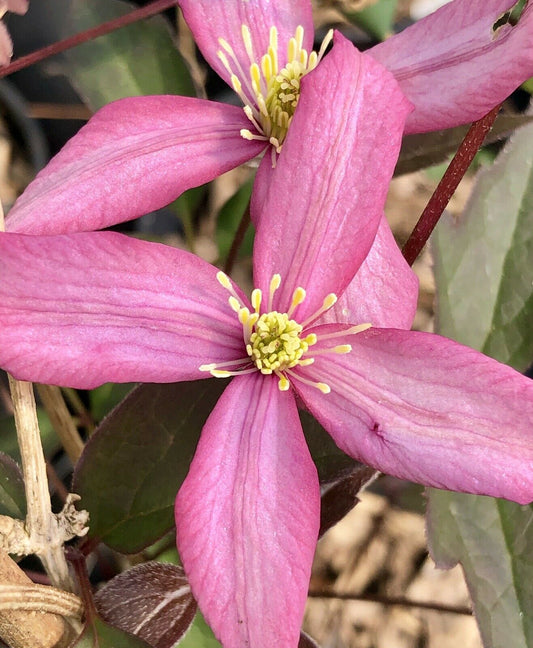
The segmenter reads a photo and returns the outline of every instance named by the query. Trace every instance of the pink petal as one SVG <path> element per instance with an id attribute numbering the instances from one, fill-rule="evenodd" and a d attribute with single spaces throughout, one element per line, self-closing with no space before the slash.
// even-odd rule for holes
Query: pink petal
<path id="1" fill-rule="evenodd" d="M 13 46 L 11 38 L 7 29 L 3 22 L 0 22 L 0 66 L 4 66 L 10 63 L 13 52 Z"/>
<path id="2" fill-rule="evenodd" d="M 298 310 L 298 317 L 303 318 L 317 310 L 328 292 L 341 293 L 352 279 L 370 250 L 382 215 L 386 193 L 397 158 L 406 115 L 410 108 L 391 75 L 368 56 L 361 54 L 341 35 L 336 33 L 334 47 L 317 68 L 302 80 L 302 91 L 296 112 L 276 167 L 273 171 L 267 199 L 254 202 L 268 217 L 256 219 L 259 223 L 254 250 L 254 269 L 255 285 L 267 291 L 272 274 L 279 273 L 283 280 L 275 302 L 281 312 L 289 306 L 293 290 L 300 285 L 308 291 L 307 299 Z"/>
<path id="3" fill-rule="evenodd" d="M 25 14 L 28 9 L 29 4 L 29 0 L 4 0 L 3 4 L 6 10 L 19 14 Z"/>
<path id="4" fill-rule="evenodd" d="M 533 6 L 530 2 L 516 27 L 506 25 L 494 33 L 493 25 L 505 11 L 513 6 L 517 0 L 455 0 L 409 28 L 369 50 L 369 54 L 392 71 L 406 95 L 415 106 L 415 110 L 407 119 L 406 132 L 411 133 L 443 129 L 479 119 L 514 91 L 520 84 L 533 75 Z"/>
<path id="5" fill-rule="evenodd" d="M 92 388 L 105 382 L 170 382 L 210 377 L 197 369 L 202 364 L 241 358 L 245 353 L 241 328 L 215 277 L 217 269 L 193 255 L 171 247 L 139 241 L 110 231 L 46 237 L 0 234 L 0 326 L 3 335 L 0 350 L 0 365 L 19 379 L 84 388 Z"/>
<path id="6" fill-rule="evenodd" d="M 225 648 L 263 648 L 267 646 L 297 647 L 319 524 L 319 492 L 317 475 L 303 436 L 293 395 L 289 392 L 280 392 L 275 378 L 255 373 L 235 378 L 225 391 L 205 425 L 191 468 L 176 500 L 177 545 L 193 592 L 206 619 Z"/>
<path id="7" fill-rule="evenodd" d="M 251 61 L 245 49 L 241 33 L 241 26 L 246 25 L 251 32 L 254 60 L 259 65 L 263 55 L 267 53 L 270 41 L 270 27 L 275 26 L 278 31 L 278 52 L 279 68 L 283 67 L 287 60 L 287 44 L 294 35 L 298 25 L 304 26 L 304 40 L 303 47 L 309 51 L 312 50 L 314 31 L 312 17 L 312 9 L 310 0 L 291 0 L 291 2 L 273 2 L 266 0 L 239 1 L 231 0 L 178 0 L 184 17 L 194 36 L 196 42 L 210 66 L 227 82 L 231 85 L 229 75 L 217 53 L 222 49 L 218 39 L 223 38 L 230 44 L 248 80 Z M 238 71 L 232 70 L 239 76 Z"/>
<path id="8" fill-rule="evenodd" d="M 8 231 L 38 234 L 49 234 L 102 228 L 131 219 L 168 204 L 188 188 L 202 184 L 258 154 L 264 146 L 259 142 L 247 141 L 240 136 L 240 129 L 250 125 L 240 108 L 192 98 L 172 96 L 131 97 L 112 103 L 100 110 L 38 175 L 15 204 L 7 220 Z"/>
<path id="9" fill-rule="evenodd" d="M 295 380 L 295 386 L 311 411 L 330 433 L 339 447 L 352 456 L 386 473 L 435 487 L 506 498 L 523 504 L 533 501 L 533 381 L 480 353 L 437 335 L 388 329 L 372 329 L 349 338 L 354 350 L 345 356 L 333 353 L 317 357 L 314 366 L 298 369 L 299 374 L 329 383 L 332 391 L 328 396 Z"/>
<path id="10" fill-rule="evenodd" d="M 405 260 L 395 241 L 387 221 L 383 215 L 374 242 L 369 253 L 354 278 L 333 308 L 328 311 L 320 318 L 319 323 L 345 323 L 350 324 L 368 322 L 374 327 L 410 329 L 416 312 L 418 291 L 418 279 Z"/>

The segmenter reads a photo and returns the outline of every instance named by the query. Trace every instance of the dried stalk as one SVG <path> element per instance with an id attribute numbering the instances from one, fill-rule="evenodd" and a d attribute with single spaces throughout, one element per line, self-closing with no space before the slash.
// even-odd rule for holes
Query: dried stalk
<path id="1" fill-rule="evenodd" d="M 63 549 L 63 538 L 57 518 L 52 513 L 46 473 L 46 465 L 39 430 L 32 384 L 24 381 L 18 381 L 9 376 L 9 380 L 14 407 L 14 412 L 19 449 L 21 454 L 22 466 L 27 502 L 27 513 L 25 526 L 33 552 L 39 556 L 54 586 L 71 591 L 73 587 Z"/>
<path id="2" fill-rule="evenodd" d="M 76 464 L 83 450 L 84 445 L 65 403 L 63 396 L 59 387 L 47 385 L 37 385 L 37 391 L 53 426 L 59 437 L 63 446 L 73 465 Z"/>
<path id="3" fill-rule="evenodd" d="M 54 648 L 65 640 L 70 631 L 67 625 L 59 615 L 37 610 L 23 611 L 19 609 L 6 609 L 0 606 L 0 638 L 12 648 Z M 32 585 L 31 581 L 11 558 L 4 552 L 0 550 L 0 581 L 5 588 L 7 583 L 16 587 Z"/>

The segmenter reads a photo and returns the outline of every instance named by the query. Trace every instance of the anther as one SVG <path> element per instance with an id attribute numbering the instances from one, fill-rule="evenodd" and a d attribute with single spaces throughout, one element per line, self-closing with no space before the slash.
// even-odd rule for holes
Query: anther
<path id="1" fill-rule="evenodd" d="M 220 271 L 216 273 L 216 277 L 220 284 L 226 289 L 232 291 L 233 289 L 231 282 L 229 278 L 224 272 Z"/>
<path id="2" fill-rule="evenodd" d="M 319 317 L 322 314 L 328 310 L 337 302 L 338 298 L 334 293 L 330 293 L 324 298 L 322 306 L 315 312 L 310 316 L 303 322 L 301 324 L 303 328 L 304 328 Z"/>
<path id="3" fill-rule="evenodd" d="M 291 305 L 286 315 L 290 318 L 294 312 L 297 306 L 302 303 L 305 299 L 306 295 L 306 291 L 301 287 L 297 287 L 293 294 L 292 299 Z"/>
<path id="4" fill-rule="evenodd" d="M 255 289 L 252 291 L 251 298 L 251 302 L 253 307 L 257 314 L 258 313 L 259 313 L 262 300 L 262 291 L 259 289 Z"/>
<path id="5" fill-rule="evenodd" d="M 331 390 L 330 386 L 325 383 L 321 382 L 315 382 L 302 377 L 289 369 L 284 371 L 292 377 L 292 378 L 312 387 L 316 388 L 324 394 L 330 394 Z"/>
<path id="6" fill-rule="evenodd" d="M 232 376 L 232 372 L 224 370 L 220 370 L 214 369 L 209 372 L 215 377 L 220 378 L 224 378 Z"/>
<path id="7" fill-rule="evenodd" d="M 278 387 L 280 391 L 286 391 L 288 390 L 290 386 L 290 382 L 285 375 L 281 373 L 279 373 L 275 374 L 279 377 Z"/>
<path id="8" fill-rule="evenodd" d="M 244 45 L 250 61 L 254 60 L 253 46 L 250 31 L 247 25 L 242 24 L 241 28 L 241 32 Z"/>
<path id="9" fill-rule="evenodd" d="M 273 308 L 273 298 L 275 293 L 281 284 L 281 275 L 276 273 L 272 277 L 269 288 L 269 297 L 267 306 L 267 310 L 270 312 Z"/>
<path id="10" fill-rule="evenodd" d="M 237 313 L 239 313 L 242 307 L 241 303 L 240 302 L 237 298 L 232 295 L 228 299 L 229 304 L 233 310 Z"/>
<path id="11" fill-rule="evenodd" d="M 349 344 L 345 344 L 343 345 L 339 345 L 333 348 L 332 351 L 338 354 L 346 354 L 351 352 L 353 347 Z"/>
<path id="12" fill-rule="evenodd" d="M 216 367 L 217 366 L 216 363 L 212 363 L 210 364 L 205 364 L 200 366 L 199 369 L 200 371 L 205 372 L 209 372 L 213 371 Z"/>

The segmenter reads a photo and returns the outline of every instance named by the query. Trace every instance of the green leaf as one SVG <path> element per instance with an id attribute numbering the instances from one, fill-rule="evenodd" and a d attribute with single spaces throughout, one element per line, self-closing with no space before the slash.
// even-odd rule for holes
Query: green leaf
<path id="1" fill-rule="evenodd" d="M 198 612 L 188 632 L 180 643 L 178 648 L 221 648 L 221 644 L 217 640 L 200 612 Z"/>
<path id="2" fill-rule="evenodd" d="M 135 385 L 134 383 L 123 383 L 119 384 L 113 383 L 106 383 L 89 392 L 90 406 L 91 415 L 95 421 L 99 422 L 131 392 Z"/>
<path id="3" fill-rule="evenodd" d="M 345 13 L 349 20 L 380 40 L 383 40 L 391 35 L 396 10 L 397 0 L 378 0 L 377 2 L 359 11 Z"/>
<path id="4" fill-rule="evenodd" d="M 62 56 L 64 71 L 85 102 L 94 110 L 114 100 L 129 96 L 157 94 L 170 94 L 194 96 L 194 87 L 186 64 L 174 45 L 167 21 L 161 16 L 156 16 L 144 21 L 140 21 L 67 51 Z M 131 3 L 118 0 L 69 0 L 65 4 L 65 17 L 61 29 L 62 36 L 66 37 L 128 13 L 137 7 Z"/>
<path id="5" fill-rule="evenodd" d="M 224 259 L 227 257 L 237 230 L 250 200 L 254 181 L 254 176 L 248 180 L 224 203 L 219 212 L 217 220 L 216 241 L 219 252 L 219 258 Z M 253 227 L 249 225 L 239 251 L 240 256 L 251 256 L 253 248 L 253 244 L 254 236 Z"/>
<path id="6" fill-rule="evenodd" d="M 515 135 L 491 168 L 481 172 L 470 202 L 462 218 L 456 222 L 448 218 L 443 219 L 436 231 L 433 241 L 435 252 L 435 269 L 438 286 L 438 314 L 439 332 L 464 344 L 478 349 L 522 371 L 528 367 L 533 357 L 533 262 L 533 126 L 527 126 Z"/>
<path id="7" fill-rule="evenodd" d="M 393 175 L 399 175 L 408 173 L 444 162 L 457 151 L 470 126 L 466 125 L 453 128 L 427 133 L 404 136 L 398 161 Z M 504 113 L 498 116 L 489 134 L 485 140 L 485 144 L 493 143 L 512 133 L 517 128 L 529 124 L 533 119 L 533 115 L 513 115 Z"/>
<path id="8" fill-rule="evenodd" d="M 10 417 L 0 418 L 0 451 L 10 456 L 17 461 L 20 461 L 20 456 L 14 419 L 11 415 Z M 61 444 L 55 432 L 52 427 L 47 415 L 41 407 L 37 407 L 37 414 L 39 426 L 44 453 L 46 457 L 51 457 L 61 448 Z"/>
<path id="9" fill-rule="evenodd" d="M 23 476 L 19 467 L 15 461 L 7 455 L 0 453 L 0 515 L 6 515 L 15 518 L 24 519 L 26 512 L 26 503 Z"/>
<path id="10" fill-rule="evenodd" d="M 462 218 L 457 223 L 447 219 L 440 223 L 433 240 L 436 263 L 439 332 L 487 353 L 523 371 L 533 358 L 533 263 L 533 126 L 527 126 L 513 136 L 492 167 L 482 172 L 471 200 Z M 485 648 L 505 647 L 524 648 L 533 645 L 533 618 L 531 611 L 533 595 L 533 508 L 490 498 L 431 490 L 429 494 L 428 517 L 428 535 L 432 553 L 437 565 L 450 567 L 460 561 L 464 570 Z"/>
<path id="11" fill-rule="evenodd" d="M 152 648 L 148 643 L 130 634 L 118 629 L 114 628 L 95 617 L 91 623 L 87 625 L 80 636 L 69 648 Z"/>
<path id="12" fill-rule="evenodd" d="M 73 491 L 81 495 L 80 507 L 90 512 L 90 536 L 98 538 L 113 548 L 124 553 L 134 553 L 154 542 L 174 525 L 173 511 L 175 496 L 188 471 L 203 424 L 224 388 L 226 380 L 203 380 L 199 381 L 160 385 L 148 384 L 139 386 L 105 419 L 87 444 L 74 473 Z"/>

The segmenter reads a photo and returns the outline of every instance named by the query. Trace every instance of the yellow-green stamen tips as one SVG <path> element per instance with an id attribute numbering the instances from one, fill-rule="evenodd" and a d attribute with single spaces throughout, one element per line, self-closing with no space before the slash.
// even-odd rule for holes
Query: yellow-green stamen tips
<path id="1" fill-rule="evenodd" d="M 219 38 L 220 49 L 217 54 L 229 74 L 233 88 L 244 103 L 244 111 L 257 132 L 246 129 L 241 129 L 241 136 L 247 139 L 257 139 L 269 142 L 272 146 L 272 161 L 275 166 L 275 155 L 280 153 L 296 108 L 300 94 L 300 79 L 318 65 L 332 39 L 333 30 L 329 31 L 324 40 L 318 53 L 313 51 L 309 53 L 303 48 L 304 30 L 302 26 L 298 26 L 294 35 L 287 44 L 287 61 L 284 67 L 279 70 L 278 43 L 278 29 L 273 25 L 270 30 L 270 41 L 267 51 L 259 60 L 255 60 L 251 33 L 247 25 L 242 25 L 241 30 L 242 39 L 250 64 L 247 73 L 243 70 L 230 44 L 224 38 Z"/>
<path id="2" fill-rule="evenodd" d="M 228 302 L 232 310 L 236 313 L 243 330 L 243 338 L 247 356 L 235 360 L 201 365 L 199 369 L 217 377 L 226 377 L 259 371 L 265 375 L 274 374 L 278 380 L 278 386 L 281 391 L 288 390 L 293 379 L 316 388 L 326 395 L 332 391 L 327 383 L 311 381 L 294 369 L 311 366 L 315 361 L 315 357 L 333 353 L 338 354 L 351 353 L 352 345 L 343 343 L 314 350 L 310 350 L 317 342 L 331 339 L 340 338 L 360 332 L 369 328 L 370 324 L 366 323 L 331 333 L 305 333 L 305 328 L 336 303 L 337 297 L 333 293 L 326 296 L 321 307 L 301 324 L 292 317 L 299 305 L 303 303 L 306 297 L 306 291 L 301 287 L 297 287 L 294 291 L 289 309 L 284 313 L 273 309 L 274 296 L 281 284 L 280 274 L 275 274 L 270 281 L 266 312 L 260 313 L 264 295 L 260 289 L 254 289 L 251 296 L 252 313 L 239 297 L 230 280 L 223 272 L 217 272 L 217 280 L 230 294 Z"/>
<path id="3" fill-rule="evenodd" d="M 277 371 L 281 372 L 288 368 L 296 366 L 301 357 L 310 348 L 307 338 L 301 339 L 302 327 L 287 315 L 274 311 L 261 315 L 255 326 L 255 330 L 250 337 L 250 341 L 246 348 L 249 355 L 256 366 L 263 374 L 270 374 Z"/>

